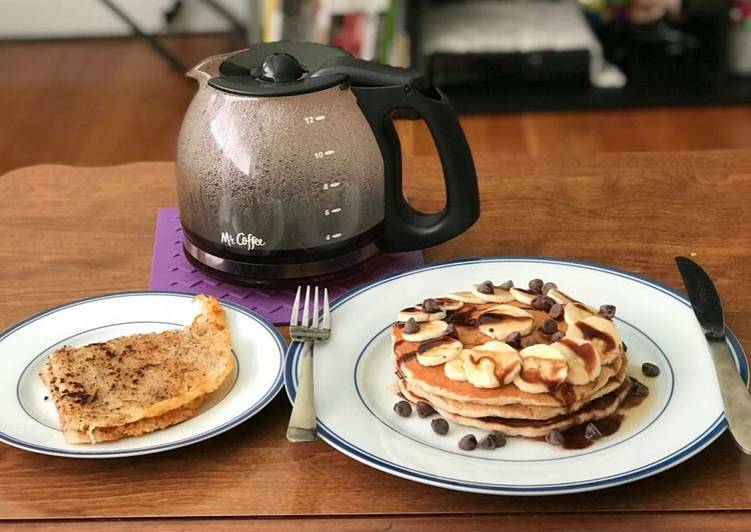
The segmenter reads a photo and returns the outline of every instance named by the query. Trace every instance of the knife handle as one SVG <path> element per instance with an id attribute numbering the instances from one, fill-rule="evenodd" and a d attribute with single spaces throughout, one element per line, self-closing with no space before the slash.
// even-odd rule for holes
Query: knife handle
<path id="1" fill-rule="evenodd" d="M 751 397 L 745 384 L 738 373 L 728 343 L 723 339 L 708 342 L 712 354 L 729 429 L 739 448 L 745 453 L 751 455 Z"/>

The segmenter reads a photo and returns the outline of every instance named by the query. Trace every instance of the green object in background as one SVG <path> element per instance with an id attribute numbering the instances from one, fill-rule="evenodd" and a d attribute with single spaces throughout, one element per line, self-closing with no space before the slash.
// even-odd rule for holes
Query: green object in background
<path id="1" fill-rule="evenodd" d="M 394 25 L 395 11 L 399 8 L 398 3 L 402 0 L 391 0 L 388 8 L 384 15 L 383 24 L 383 30 L 378 43 L 376 58 L 380 63 L 388 63 L 389 59 L 390 51 L 393 42 L 394 34 Z"/>
<path id="2" fill-rule="evenodd" d="M 598 24 L 605 24 L 613 21 L 627 18 L 628 7 L 631 0 L 578 0 L 578 4 L 584 12 L 591 23 Z"/>

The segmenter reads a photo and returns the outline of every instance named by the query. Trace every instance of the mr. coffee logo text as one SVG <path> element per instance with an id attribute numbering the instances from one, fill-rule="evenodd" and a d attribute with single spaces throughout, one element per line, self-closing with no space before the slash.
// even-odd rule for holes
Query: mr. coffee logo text
<path id="1" fill-rule="evenodd" d="M 241 247 L 245 248 L 249 251 L 253 250 L 257 247 L 262 247 L 266 245 L 266 243 L 263 239 L 251 234 L 239 232 L 233 235 L 228 232 L 222 232 L 221 237 L 221 243 L 234 247 Z"/>

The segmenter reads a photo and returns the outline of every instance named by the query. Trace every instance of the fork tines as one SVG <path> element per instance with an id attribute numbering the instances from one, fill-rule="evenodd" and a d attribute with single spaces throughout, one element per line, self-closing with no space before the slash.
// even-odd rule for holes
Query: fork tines
<path id="1" fill-rule="evenodd" d="M 323 290 L 323 298 L 322 313 L 319 313 L 319 286 L 313 286 L 313 296 L 312 307 L 310 303 L 311 296 L 311 285 L 305 287 L 305 296 L 303 304 L 302 319 L 298 322 L 300 302 L 302 291 L 302 286 L 298 287 L 292 308 L 290 323 L 291 331 L 293 334 L 301 329 L 322 330 L 330 330 L 330 313 L 328 291 L 325 287 Z M 297 331 L 292 331 L 293 327 Z"/>

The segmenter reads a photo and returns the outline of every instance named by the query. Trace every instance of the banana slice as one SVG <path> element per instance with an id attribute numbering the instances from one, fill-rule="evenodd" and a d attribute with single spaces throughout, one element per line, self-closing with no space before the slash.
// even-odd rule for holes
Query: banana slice
<path id="1" fill-rule="evenodd" d="M 509 291 L 496 286 L 492 286 L 493 293 L 481 293 L 478 289 L 483 285 L 477 284 L 473 285 L 472 294 L 476 297 L 480 299 L 484 302 L 502 303 L 506 303 L 514 300 L 514 298 Z M 488 287 L 491 285 L 488 282 Z"/>
<path id="2" fill-rule="evenodd" d="M 612 321 L 608 319 L 598 316 L 591 316 L 576 322 L 569 327 L 567 331 L 567 337 L 586 340 L 591 342 L 600 355 L 603 364 L 607 364 L 613 361 L 620 353 L 621 339 Z"/>
<path id="3" fill-rule="evenodd" d="M 447 378 L 456 381 L 467 381 L 467 377 L 464 368 L 465 360 L 471 351 L 470 349 L 461 349 L 459 356 L 458 356 L 446 362 L 444 366 L 444 372 Z"/>
<path id="4" fill-rule="evenodd" d="M 465 303 L 472 304 L 481 304 L 486 302 L 476 296 L 472 292 L 466 291 L 461 291 L 459 292 L 451 292 L 444 297 Z"/>
<path id="5" fill-rule="evenodd" d="M 468 381 L 476 387 L 481 388 L 494 388 L 512 382 L 517 376 L 521 369 L 521 363 L 517 351 L 507 344 L 497 341 L 491 341 L 472 349 L 463 357 L 465 374 Z"/>
<path id="6" fill-rule="evenodd" d="M 420 305 L 406 308 L 398 312 L 396 321 L 405 322 L 412 318 L 419 323 L 438 320 L 441 320 L 447 316 L 444 310 L 429 313 L 424 311 Z"/>
<path id="7" fill-rule="evenodd" d="M 463 348 L 462 343 L 456 339 L 447 337 L 443 337 L 427 341 L 418 346 L 416 359 L 421 366 L 434 366 L 442 364 L 455 358 L 459 355 Z"/>
<path id="8" fill-rule="evenodd" d="M 568 366 L 565 357 L 561 352 L 549 345 L 543 344 L 537 344 L 526 348 L 519 352 L 521 359 L 522 369 L 513 382 L 520 390 L 530 393 L 547 393 L 556 389 L 565 382 L 568 372 Z"/>
<path id="9" fill-rule="evenodd" d="M 563 354 L 566 359 L 568 366 L 567 382 L 576 385 L 581 385 L 590 383 L 600 375 L 601 369 L 601 360 L 599 355 L 591 342 L 581 339 L 566 337 L 551 345 Z"/>
<path id="10" fill-rule="evenodd" d="M 532 332 L 534 325 L 534 317 L 523 309 L 509 305 L 502 304 L 491 307 L 478 316 L 477 321 L 479 330 L 485 335 L 498 340 L 504 340 L 507 336 L 513 332 L 518 332 L 522 335 L 526 335 Z"/>
<path id="11" fill-rule="evenodd" d="M 554 289 L 549 290 L 546 295 L 551 298 L 557 303 L 564 305 L 577 302 L 577 300 L 573 298 L 564 292 L 556 288 L 552 288 Z"/>
<path id="12" fill-rule="evenodd" d="M 532 300 L 539 294 L 537 294 L 529 290 L 515 287 L 510 288 L 510 293 L 515 300 L 521 303 L 526 304 L 531 304 Z"/>
<path id="13" fill-rule="evenodd" d="M 463 307 L 464 303 L 461 301 L 447 296 L 445 297 L 436 298 L 435 300 L 443 311 L 454 311 L 459 309 Z"/>
<path id="14" fill-rule="evenodd" d="M 448 323 L 438 320 L 433 321 L 428 321 L 419 323 L 419 330 L 414 333 L 402 333 L 402 338 L 407 341 L 412 342 L 421 342 L 444 336 L 448 330 Z"/>
<path id="15" fill-rule="evenodd" d="M 564 321 L 570 326 L 576 322 L 587 318 L 591 316 L 597 315 L 597 311 L 594 309 L 580 302 L 575 301 L 566 304 L 564 308 Z"/>

